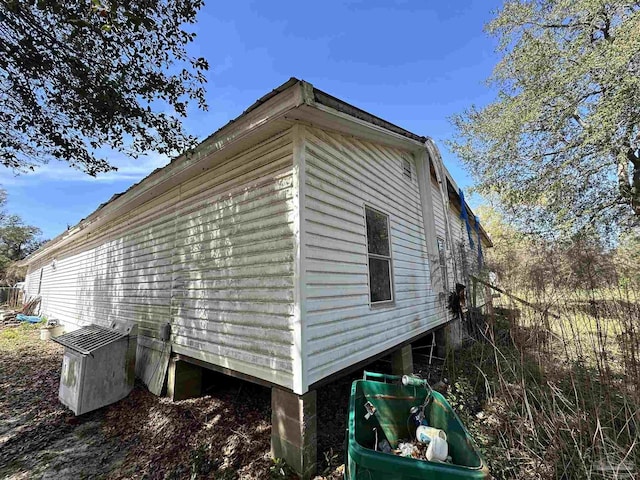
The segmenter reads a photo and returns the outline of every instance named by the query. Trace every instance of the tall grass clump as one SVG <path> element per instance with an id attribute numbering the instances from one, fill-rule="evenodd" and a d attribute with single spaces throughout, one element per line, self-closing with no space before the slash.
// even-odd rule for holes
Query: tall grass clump
<path id="1" fill-rule="evenodd" d="M 495 478 L 544 479 L 640 479 L 640 285 L 633 276 L 623 275 L 615 259 L 596 251 L 572 246 L 562 249 L 529 250 L 526 262 L 514 263 L 504 269 L 498 281 L 503 289 L 526 301 L 530 306 L 502 293 L 493 299 L 493 307 L 485 308 L 484 325 L 466 347 L 448 355 L 447 368 L 452 381 L 449 398 L 483 450 Z"/>

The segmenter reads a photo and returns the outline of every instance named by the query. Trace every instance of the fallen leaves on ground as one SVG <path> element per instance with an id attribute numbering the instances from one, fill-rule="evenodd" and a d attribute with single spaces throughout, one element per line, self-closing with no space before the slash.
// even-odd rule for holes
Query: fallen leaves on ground
<path id="1" fill-rule="evenodd" d="M 18 327 L 0 327 L 0 466 L 0 476 L 14 480 L 26 478 L 62 479 L 90 478 L 159 480 L 208 478 L 221 480 L 244 479 L 265 479 L 284 480 L 295 477 L 286 466 L 270 459 L 271 410 L 270 389 L 212 372 L 205 372 L 205 395 L 199 398 L 175 402 L 152 395 L 142 384 L 137 384 L 128 397 L 110 406 L 76 417 L 58 401 L 58 390 L 63 348 L 51 341 L 40 341 L 38 326 L 22 325 Z M 362 370 L 318 389 L 318 480 L 337 480 L 343 478 L 345 429 L 352 380 L 362 377 Z M 389 362 L 378 362 L 368 368 L 374 371 L 388 372 Z"/>

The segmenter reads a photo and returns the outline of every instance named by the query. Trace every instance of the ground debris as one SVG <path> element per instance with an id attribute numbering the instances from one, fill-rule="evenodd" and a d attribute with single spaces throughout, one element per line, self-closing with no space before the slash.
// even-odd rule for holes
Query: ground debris
<path id="1" fill-rule="evenodd" d="M 0 477 L 15 480 L 26 478 L 57 479 L 97 478 L 112 479 L 216 479 L 279 480 L 296 479 L 287 466 L 270 459 L 271 407 L 269 389 L 207 371 L 205 397 L 175 402 L 154 396 L 141 384 L 137 384 L 129 396 L 121 401 L 77 418 L 57 400 L 63 348 L 52 341 L 39 341 L 39 327 L 22 323 L 13 329 L 0 326 Z M 344 473 L 344 440 L 351 382 L 363 376 L 361 371 L 324 386 L 318 390 L 318 480 L 342 480 Z M 389 363 L 379 362 L 369 368 L 388 373 Z"/>
<path id="2" fill-rule="evenodd" d="M 16 317 L 19 314 L 23 314 L 29 316 L 34 315 L 39 308 L 41 300 L 40 297 L 35 297 L 27 302 L 19 309 L 15 310 L 5 308 L 8 306 L 3 305 L 0 314 L 0 326 L 5 327 L 12 327 L 20 325 L 22 322 L 18 321 Z"/>

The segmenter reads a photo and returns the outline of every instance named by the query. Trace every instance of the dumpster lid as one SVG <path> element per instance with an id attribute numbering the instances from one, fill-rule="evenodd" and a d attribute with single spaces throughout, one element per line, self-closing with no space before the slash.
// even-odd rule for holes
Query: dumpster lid
<path id="1" fill-rule="evenodd" d="M 119 331 L 114 329 L 96 325 L 90 325 L 51 339 L 57 343 L 85 355 L 89 355 L 94 351 L 105 346 L 128 336 L 126 332 Z"/>

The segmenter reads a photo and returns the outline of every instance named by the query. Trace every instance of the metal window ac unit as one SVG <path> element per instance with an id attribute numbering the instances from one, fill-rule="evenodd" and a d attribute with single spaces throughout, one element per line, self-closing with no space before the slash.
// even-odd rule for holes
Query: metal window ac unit
<path id="1" fill-rule="evenodd" d="M 110 328 L 96 325 L 87 326 L 52 339 L 65 347 L 59 391 L 59 400 L 76 414 L 80 415 L 113 403 L 127 396 L 133 388 L 135 377 L 135 364 L 137 337 L 137 325 L 113 322 Z"/>

